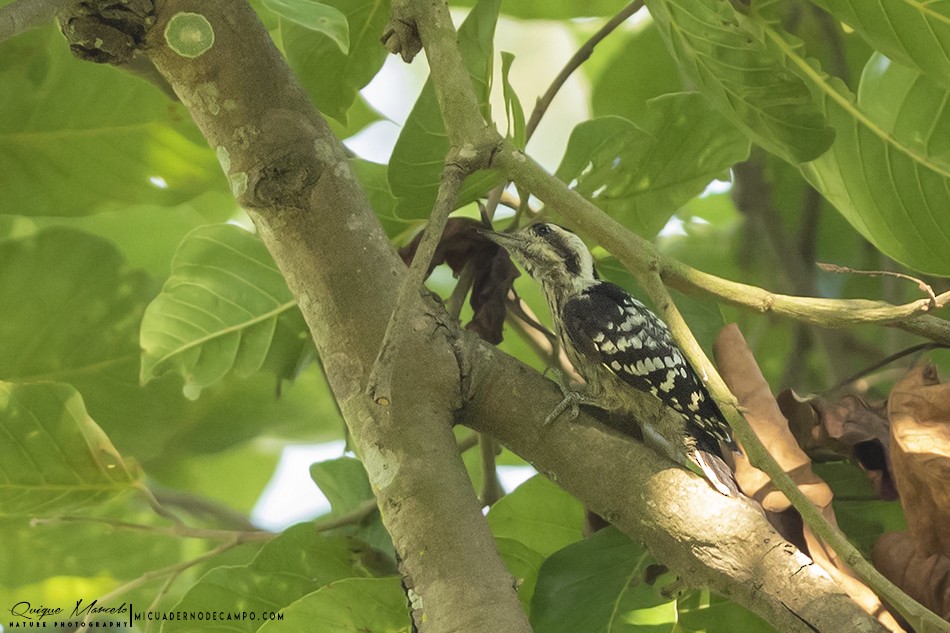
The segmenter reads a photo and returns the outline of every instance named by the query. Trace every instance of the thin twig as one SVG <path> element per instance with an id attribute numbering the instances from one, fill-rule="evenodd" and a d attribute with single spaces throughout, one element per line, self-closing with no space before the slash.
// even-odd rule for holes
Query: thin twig
<path id="1" fill-rule="evenodd" d="M 526 139 L 530 139 L 553 100 L 566 81 L 577 68 L 590 57 L 596 45 L 600 42 L 628 18 L 643 7 L 643 0 L 635 0 L 626 6 L 606 23 L 579 48 L 555 78 L 547 90 L 537 101 L 526 126 Z"/>
<path id="2" fill-rule="evenodd" d="M 562 347 L 558 343 L 556 336 L 541 324 L 531 309 L 523 300 L 511 293 L 508 297 L 506 319 L 511 327 L 531 346 L 535 353 L 541 357 L 549 367 L 556 367 L 571 381 L 577 383 L 584 383 L 583 379 L 573 366 Z"/>
<path id="3" fill-rule="evenodd" d="M 459 275 L 455 286 L 447 302 L 447 309 L 453 322 L 458 322 L 460 318 L 460 314 L 464 305 L 465 299 L 473 285 L 474 279 L 474 269 L 471 262 L 467 262 L 463 267 Z"/>
<path id="4" fill-rule="evenodd" d="M 240 531 L 190 527 L 186 525 L 178 524 L 171 526 L 155 526 L 97 517 L 69 516 L 46 518 L 33 518 L 29 524 L 33 527 L 44 525 L 54 525 L 66 523 L 80 523 L 104 525 L 116 529 L 144 532 L 156 535 L 161 535 L 185 538 L 192 538 L 218 540 L 226 540 L 236 538 L 241 538 L 242 542 L 258 540 L 269 540 L 275 537 L 274 533 L 262 530 L 252 530 Z"/>
<path id="5" fill-rule="evenodd" d="M 504 494 L 504 490 L 499 480 L 496 465 L 496 458 L 498 450 L 498 443 L 489 435 L 480 433 L 480 449 L 482 473 L 482 488 L 480 496 L 480 500 L 483 506 L 493 506 Z"/>
<path id="6" fill-rule="evenodd" d="M 389 406 L 392 402 L 391 386 L 394 352 L 398 345 L 412 311 L 414 299 L 422 289 L 435 251 L 440 241 L 450 214 L 454 210 L 457 197 L 466 177 L 471 171 L 471 166 L 458 162 L 458 152 L 452 148 L 449 153 L 433 210 L 412 262 L 400 286 L 395 307 L 389 321 L 380 350 L 368 380 L 367 391 L 373 401 L 382 406 Z"/>
<path id="7" fill-rule="evenodd" d="M 314 529 L 319 532 L 326 531 L 349 525 L 354 525 L 359 524 L 378 511 L 377 500 L 373 498 L 363 502 L 351 511 L 337 517 L 323 521 L 315 522 Z"/>
<path id="8" fill-rule="evenodd" d="M 33 28 L 52 22 L 57 14 L 66 4 L 66 0 L 19 0 L 0 8 L 0 43 Z"/>
<path id="9" fill-rule="evenodd" d="M 553 207 L 584 229 L 636 276 L 645 275 L 649 266 L 655 266 L 664 281 L 671 287 L 689 294 L 701 293 L 726 303 L 759 312 L 776 314 L 821 327 L 842 328 L 860 324 L 877 324 L 900 329 L 940 342 L 950 343 L 950 322 L 930 314 L 930 301 L 926 298 L 896 306 L 882 301 L 858 299 L 834 299 L 785 295 L 747 284 L 732 281 L 692 268 L 677 260 L 659 253 L 654 245 L 626 228 L 580 195 L 568 188 L 522 151 L 503 141 L 493 160 L 493 166 L 538 197 L 549 208 Z M 950 293 L 937 295 L 938 303 L 950 299 Z"/>
<path id="10" fill-rule="evenodd" d="M 154 612 L 158 607 L 161 601 L 169 592 L 172 586 L 184 570 L 179 570 L 169 575 L 151 602 L 146 609 L 147 612 Z M 155 620 L 150 618 L 146 620 L 145 633 L 151 633 Z"/>
<path id="11" fill-rule="evenodd" d="M 858 578 L 905 617 L 919 622 L 936 617 L 874 568 L 848 540 L 840 529 L 828 522 L 771 455 L 741 413 L 738 403 L 702 350 L 673 301 L 660 276 L 655 271 L 641 279 L 642 283 L 677 342 L 695 368 L 708 378 L 708 386 L 753 466 L 765 472 L 779 490 L 783 492 L 801 516 L 802 520 L 857 574 Z"/>
<path id="12" fill-rule="evenodd" d="M 146 572 L 137 578 L 117 587 L 103 596 L 97 598 L 97 602 L 104 604 L 139 587 L 144 585 L 153 580 L 174 574 L 175 575 L 200 563 L 215 557 L 248 541 L 236 536 L 231 540 L 220 545 L 194 558 L 163 568 Z M 87 624 L 93 612 L 90 612 L 83 621 Z"/>
<path id="13" fill-rule="evenodd" d="M 848 377 L 824 392 L 824 395 L 831 394 L 883 367 L 906 356 L 933 349 L 943 349 L 950 348 L 950 345 L 939 343 L 929 342 L 916 345 L 894 353 Z"/>
<path id="14" fill-rule="evenodd" d="M 945 293 L 941 294 L 939 300 L 930 285 L 918 278 L 903 273 L 892 271 L 876 271 L 860 270 L 829 263 L 816 262 L 816 266 L 820 269 L 826 272 L 839 273 L 846 273 L 873 276 L 885 276 L 898 278 L 914 282 L 922 292 L 929 296 L 931 309 L 936 309 L 943 306 L 950 298 L 950 293 Z"/>
<path id="15" fill-rule="evenodd" d="M 199 517 L 203 519 L 213 519 L 218 525 L 229 529 L 241 531 L 254 531 L 255 527 L 250 521 L 247 516 L 221 503 L 206 497 L 179 490 L 165 489 L 153 489 L 153 495 L 163 507 L 176 507 L 190 515 Z"/>

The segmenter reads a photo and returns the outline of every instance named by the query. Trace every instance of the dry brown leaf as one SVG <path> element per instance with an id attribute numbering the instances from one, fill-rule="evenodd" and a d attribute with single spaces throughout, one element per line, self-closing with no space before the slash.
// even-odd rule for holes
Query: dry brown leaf
<path id="1" fill-rule="evenodd" d="M 776 399 L 783 414 L 788 418 L 790 428 L 798 443 L 807 453 L 817 460 L 839 455 L 846 456 L 861 466 L 879 497 L 885 500 L 893 500 L 898 497 L 888 465 L 889 425 L 886 415 L 886 402 L 870 403 L 856 396 L 848 395 L 835 402 L 829 403 L 818 397 L 802 398 L 790 388 L 777 395 Z"/>
<path id="2" fill-rule="evenodd" d="M 945 619 L 950 620 L 950 557 L 936 554 L 928 556 L 918 553 L 912 535 L 908 532 L 895 532 L 882 535 L 875 544 L 872 557 L 874 565 L 887 577 L 913 598 Z"/>
<path id="3" fill-rule="evenodd" d="M 471 267 L 473 277 L 470 299 L 473 315 L 472 320 L 466 325 L 466 329 L 473 331 L 486 341 L 496 344 L 502 341 L 502 330 L 506 313 L 506 298 L 514 280 L 520 274 L 505 251 L 478 232 L 482 225 L 477 221 L 466 218 L 450 218 L 434 254 L 428 273 L 436 266 L 445 262 L 457 277 L 467 265 Z M 411 262 L 422 236 L 422 232 L 399 252 L 407 265 Z"/>
<path id="4" fill-rule="evenodd" d="M 721 329 L 714 346 L 714 354 L 722 377 L 745 411 L 745 416 L 763 445 L 811 501 L 818 507 L 826 507 L 833 497 L 830 488 L 811 470 L 811 461 L 797 443 L 750 350 L 737 326 L 731 324 Z M 791 506 L 786 496 L 774 486 L 767 475 L 750 464 L 744 454 L 736 458 L 736 478 L 743 492 L 760 503 L 769 512 L 781 512 Z"/>
<path id="5" fill-rule="evenodd" d="M 740 331 L 732 323 L 721 330 L 714 346 L 714 352 L 722 377 L 745 411 L 744 415 L 764 446 L 829 522 L 837 525 L 831 502 L 832 490 L 811 470 L 811 461 L 798 444 L 792 432 Z M 770 521 L 784 538 L 804 548 L 814 561 L 826 571 L 851 598 L 889 630 L 896 633 L 904 630 L 884 607 L 877 595 L 855 577 L 849 568 L 795 515 L 785 495 L 776 489 L 766 474 L 751 465 L 743 454 L 736 459 L 736 478 L 744 493 L 761 502 Z"/>
<path id="6" fill-rule="evenodd" d="M 939 384 L 934 366 L 928 363 L 911 369 L 893 388 L 888 401 L 888 410 L 891 426 L 891 464 L 907 522 L 919 556 L 924 558 L 937 554 L 950 557 L 950 383 Z"/>

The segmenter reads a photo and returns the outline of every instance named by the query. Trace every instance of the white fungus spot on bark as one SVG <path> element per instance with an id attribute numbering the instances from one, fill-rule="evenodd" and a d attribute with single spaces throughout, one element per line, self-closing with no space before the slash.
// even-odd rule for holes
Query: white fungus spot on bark
<path id="1" fill-rule="evenodd" d="M 216 149 L 216 155 L 219 162 L 223 170 L 226 175 L 230 172 L 231 164 L 230 156 L 228 150 L 223 146 L 218 146 Z"/>

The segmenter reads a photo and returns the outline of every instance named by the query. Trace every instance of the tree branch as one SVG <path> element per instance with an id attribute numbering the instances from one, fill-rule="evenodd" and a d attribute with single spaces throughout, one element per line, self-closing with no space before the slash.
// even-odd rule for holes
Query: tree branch
<path id="1" fill-rule="evenodd" d="M 0 8 L 0 43 L 26 31 L 53 21 L 56 15 L 66 4 L 67 0 L 19 0 Z"/>
<path id="2" fill-rule="evenodd" d="M 536 372 L 473 337 L 466 337 L 467 355 L 476 360 L 472 368 L 472 383 L 478 385 L 461 421 L 481 432 L 489 433 L 596 512 L 635 539 L 643 543 L 690 586 L 704 586 L 756 612 L 780 631 L 812 633 L 816 630 L 883 631 L 879 624 L 842 592 L 825 573 L 775 532 L 751 502 L 722 496 L 702 480 L 677 467 L 642 444 L 609 429 L 584 412 L 572 423 L 562 422 L 543 426 L 544 413 L 558 404 L 563 395 L 553 383 L 542 379 Z M 642 416 L 678 415 L 644 398 Z"/>
<path id="3" fill-rule="evenodd" d="M 494 155 L 493 166 L 547 204 L 580 225 L 639 279 L 654 267 L 667 285 L 687 293 L 701 293 L 710 295 L 723 302 L 763 313 L 775 314 L 813 325 L 831 328 L 841 328 L 861 324 L 875 324 L 902 329 L 939 342 L 950 343 L 950 322 L 928 314 L 930 299 L 922 299 L 902 305 L 863 299 L 829 299 L 778 294 L 753 286 L 720 278 L 692 268 L 660 253 L 653 244 L 632 232 L 547 172 L 527 155 L 505 142 Z M 938 296 L 939 307 L 943 307 L 950 298 L 947 293 Z"/>
<path id="4" fill-rule="evenodd" d="M 365 385 L 396 302 L 397 288 L 407 274 L 348 165 L 345 152 L 311 104 L 248 4 L 231 0 L 164 0 L 156 5 L 156 22 L 147 35 L 145 52 L 174 89 L 219 157 L 238 202 L 250 211 L 261 236 L 288 282 L 312 333 L 332 387 L 375 492 L 382 517 L 400 557 L 403 580 L 417 595 L 413 615 L 419 630 L 530 631 L 509 574 L 502 563 L 450 431 L 455 411 L 460 407 L 459 366 L 453 339 L 457 331 L 440 305 L 412 290 L 410 308 L 414 318 L 402 342 L 413 354 L 399 354 L 394 360 L 392 406 L 380 407 L 366 396 Z M 172 31 L 179 27 L 194 27 L 188 34 L 189 55 L 180 54 Z"/>
<path id="5" fill-rule="evenodd" d="M 774 295 L 757 288 L 720 279 L 695 270 L 662 255 L 648 242 L 626 229 L 517 150 L 506 145 L 497 153 L 495 162 L 512 180 L 525 186 L 540 199 L 580 223 L 630 270 L 648 293 L 689 360 L 708 380 L 707 385 L 726 415 L 738 438 L 746 447 L 753 464 L 768 474 L 779 489 L 786 494 L 803 518 L 869 586 L 875 589 L 907 618 L 913 622 L 927 625 L 921 630 L 948 631 L 950 627 L 940 618 L 911 599 L 876 571 L 857 551 L 840 532 L 828 524 L 774 461 L 738 412 L 737 403 L 675 309 L 664 283 L 687 290 L 704 287 L 703 282 L 720 290 L 717 295 L 729 302 L 741 305 L 753 297 L 762 296 L 764 311 L 787 311 L 804 321 L 837 327 L 860 322 L 902 326 L 893 320 L 904 314 L 905 322 L 926 317 L 944 323 L 945 335 L 950 341 L 950 323 L 918 313 L 927 309 L 930 301 L 924 299 L 902 306 L 863 300 L 830 300 Z M 722 288 L 728 288 L 737 294 L 723 293 Z M 856 311 L 849 314 L 844 306 Z"/>
<path id="6" fill-rule="evenodd" d="M 550 105 L 561 88 L 574 71 L 582 65 L 592 54 L 597 45 L 627 19 L 643 7 L 643 0 L 635 0 L 627 5 L 608 21 L 577 50 L 558 74 L 545 92 L 538 100 L 530 116 L 525 128 L 526 138 L 530 139 Z"/>
<path id="7" fill-rule="evenodd" d="M 414 308 L 417 304 L 413 295 L 424 291 L 424 281 L 429 274 L 432 260 L 465 179 L 472 169 L 469 165 L 470 161 L 459 162 L 459 152 L 453 148 L 448 155 L 433 211 L 408 271 L 401 282 L 395 308 L 390 318 L 379 353 L 370 374 L 367 389 L 370 396 L 376 404 L 387 406 L 392 402 L 391 385 L 393 366 L 393 357 L 397 350 Z"/>

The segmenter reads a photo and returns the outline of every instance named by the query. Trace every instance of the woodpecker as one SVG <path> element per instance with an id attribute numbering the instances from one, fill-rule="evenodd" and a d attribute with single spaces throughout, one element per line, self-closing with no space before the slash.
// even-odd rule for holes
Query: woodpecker
<path id="1" fill-rule="evenodd" d="M 722 413 L 697 374 L 673 340 L 666 325 L 643 304 L 617 285 L 598 279 L 591 254 L 582 240 L 569 230 L 551 223 L 536 223 L 514 233 L 482 232 L 486 237 L 500 246 L 538 282 L 544 291 L 559 341 L 577 370 L 587 383 L 581 390 L 570 391 L 563 385 L 566 397 L 547 419 L 546 424 L 570 406 L 576 415 L 578 402 L 621 413 L 630 408 L 631 388 L 650 393 L 682 416 L 678 423 L 643 423 L 642 428 L 647 442 L 674 461 L 704 476 L 716 490 L 730 497 L 739 494 L 731 471 L 723 460 L 723 445 L 732 450 L 739 450 Z"/>

